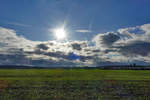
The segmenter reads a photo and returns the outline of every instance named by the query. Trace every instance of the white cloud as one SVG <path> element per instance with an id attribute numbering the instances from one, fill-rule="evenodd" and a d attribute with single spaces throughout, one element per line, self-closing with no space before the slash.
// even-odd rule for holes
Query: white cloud
<path id="1" fill-rule="evenodd" d="M 0 64 L 25 64 L 32 65 L 49 66 L 47 65 L 56 66 L 71 65 L 75 66 L 80 65 L 95 65 L 124 64 L 130 62 L 137 62 L 148 63 L 150 60 L 150 39 L 149 35 L 150 31 L 150 24 L 145 24 L 145 25 L 127 28 L 122 29 L 118 29 L 117 32 L 110 32 L 97 34 L 92 40 L 95 44 L 94 46 L 90 46 L 87 41 L 77 41 L 67 42 L 45 41 L 32 41 L 27 39 L 22 36 L 18 36 L 15 30 L 0 27 Z"/>
<path id="2" fill-rule="evenodd" d="M 6 24 L 17 26 L 26 27 L 31 27 L 31 25 L 24 24 L 16 22 L 10 22 Z"/>
<path id="3" fill-rule="evenodd" d="M 86 57 L 82 51 L 82 47 L 83 48 L 87 47 L 88 44 L 87 41 L 81 41 L 65 42 L 47 41 L 41 42 L 43 41 L 32 41 L 27 39 L 22 36 L 18 36 L 14 30 L 0 27 L 0 32 L 0 52 L 1 56 L 0 59 L 2 59 L 4 60 L 0 60 L 2 62 L 0 63 L 5 63 L 6 59 L 7 59 L 7 64 L 14 64 L 16 61 L 16 64 L 22 63 L 20 64 L 26 64 L 27 61 L 30 60 L 30 64 L 33 65 L 37 64 L 37 61 L 39 61 L 39 63 L 45 62 L 45 65 L 48 65 L 50 62 L 56 64 L 56 65 L 61 64 L 59 65 L 67 64 L 68 61 L 68 64 L 80 65 L 81 64 L 87 63 L 88 62 L 84 62 L 89 58 L 86 58 Z M 80 60 L 79 62 L 79 58 L 81 56 L 82 61 Z M 73 58 L 71 58 L 71 53 L 73 54 Z M 22 59 L 20 58 L 21 56 L 22 58 Z"/>
<path id="4" fill-rule="evenodd" d="M 93 31 L 90 30 L 82 29 L 80 30 L 76 30 L 76 32 L 85 33 L 89 33 Z"/>

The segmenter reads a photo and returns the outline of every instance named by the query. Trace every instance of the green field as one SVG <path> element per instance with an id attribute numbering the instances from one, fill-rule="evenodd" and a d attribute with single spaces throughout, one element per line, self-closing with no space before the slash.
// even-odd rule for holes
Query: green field
<path id="1" fill-rule="evenodd" d="M 150 100 L 150 71 L 148 70 L 115 70 L 85 69 L 1 69 L 0 72 L 0 100 Z"/>

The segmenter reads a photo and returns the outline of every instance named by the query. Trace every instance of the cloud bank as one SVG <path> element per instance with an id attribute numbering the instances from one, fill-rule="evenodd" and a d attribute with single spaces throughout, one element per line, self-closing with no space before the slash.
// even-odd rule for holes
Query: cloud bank
<path id="1" fill-rule="evenodd" d="M 146 24 L 139 26 L 120 29 L 119 29 L 115 32 L 100 33 L 98 34 L 89 41 L 80 41 L 65 42 L 47 41 L 41 42 L 43 41 L 35 41 L 29 40 L 17 34 L 15 30 L 6 28 L 0 27 L 0 63 L 1 65 L 5 64 L 26 65 L 30 65 L 51 67 L 57 67 L 64 66 L 62 67 L 77 66 L 87 65 L 90 66 L 100 66 L 104 65 L 123 64 L 135 63 L 140 64 L 149 64 L 150 60 L 150 24 Z M 90 43 L 88 43 L 93 41 L 94 45 L 90 45 Z"/>

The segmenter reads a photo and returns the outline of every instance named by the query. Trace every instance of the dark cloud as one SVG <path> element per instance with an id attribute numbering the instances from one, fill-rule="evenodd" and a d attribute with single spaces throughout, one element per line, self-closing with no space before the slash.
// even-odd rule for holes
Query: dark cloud
<path id="1" fill-rule="evenodd" d="M 72 48 L 76 50 L 81 50 L 82 49 L 80 44 L 74 43 L 73 45 L 72 43 Z"/>
<path id="2" fill-rule="evenodd" d="M 52 57 L 54 57 L 58 59 L 61 58 L 68 60 L 76 60 L 81 58 L 82 60 L 83 58 L 83 57 L 79 55 L 75 54 L 72 52 L 66 54 L 63 52 L 58 51 L 54 52 L 47 52 L 39 50 L 36 50 L 32 52 L 28 52 L 28 54 L 34 54 L 47 56 Z"/>
<path id="3" fill-rule="evenodd" d="M 94 52 L 96 53 L 101 51 L 97 49 L 91 51 Z"/>
<path id="4" fill-rule="evenodd" d="M 108 46 L 112 46 L 113 43 L 120 39 L 119 35 L 113 34 L 115 33 L 109 32 L 111 33 L 107 33 L 107 34 L 102 36 L 101 39 L 102 37 L 102 43 Z"/>
<path id="5" fill-rule="evenodd" d="M 24 56 L 26 55 L 19 54 L 15 53 L 17 54 L 13 53 L 15 54 L 0 54 L 0 63 L 3 64 L 7 65 L 12 64 L 22 64 L 23 65 L 28 64 L 27 61 L 26 57 Z"/>
<path id="6" fill-rule="evenodd" d="M 109 49 L 104 50 L 104 54 L 105 52 L 106 54 L 110 52 L 118 52 L 118 50 L 113 49 L 109 48 Z"/>
<path id="7" fill-rule="evenodd" d="M 97 46 L 102 47 L 111 47 L 113 43 L 120 39 L 120 37 L 117 33 L 109 32 L 108 33 L 100 34 L 99 34 L 95 37 L 94 37 L 93 41 L 95 42 Z"/>
<path id="8" fill-rule="evenodd" d="M 140 41 L 134 41 L 131 43 L 123 46 L 117 47 L 119 48 L 119 52 L 126 56 L 138 56 L 139 55 L 144 56 L 148 56 L 148 55 L 150 52 L 150 42 Z"/>
<path id="9" fill-rule="evenodd" d="M 73 49 L 76 50 L 83 50 L 81 49 L 88 46 L 88 43 L 85 41 L 74 41 L 76 42 L 72 42 L 70 43 Z"/>
<path id="10" fill-rule="evenodd" d="M 50 48 L 45 44 L 39 44 L 38 43 L 37 48 L 45 50 L 48 50 Z"/>

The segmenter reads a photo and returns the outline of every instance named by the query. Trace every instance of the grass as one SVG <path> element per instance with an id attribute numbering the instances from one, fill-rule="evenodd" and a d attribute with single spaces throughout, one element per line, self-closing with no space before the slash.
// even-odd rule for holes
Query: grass
<path id="1" fill-rule="evenodd" d="M 0 100 L 150 100 L 150 95 L 149 97 L 150 91 L 150 71 L 148 70 L 106 70 L 94 69 L 90 70 L 86 69 L 1 69 L 0 72 Z"/>

